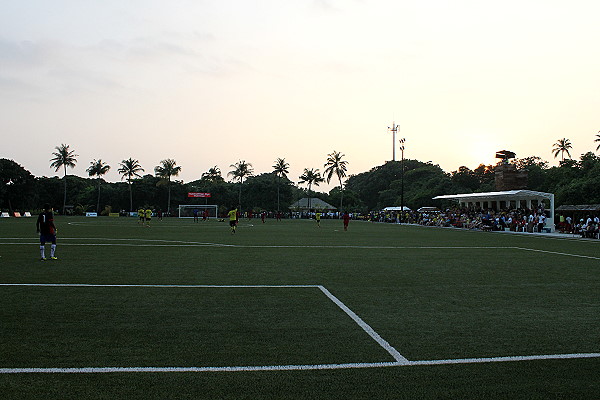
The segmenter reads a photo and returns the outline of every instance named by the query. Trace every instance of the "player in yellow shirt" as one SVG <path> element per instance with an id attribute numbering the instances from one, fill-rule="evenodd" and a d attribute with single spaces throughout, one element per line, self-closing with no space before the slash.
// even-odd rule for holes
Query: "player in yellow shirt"
<path id="1" fill-rule="evenodd" d="M 144 225 L 145 217 L 145 209 L 142 207 L 140 207 L 137 212 L 138 216 L 138 224 L 140 224 Z"/>
<path id="2" fill-rule="evenodd" d="M 315 215 L 315 217 L 318 227 L 320 227 L 321 218 L 321 214 L 320 212 L 316 212 Z"/>
<path id="3" fill-rule="evenodd" d="M 150 223 L 152 216 L 152 210 L 149 208 L 145 210 L 145 214 L 146 226 L 150 227 Z"/>
<path id="4" fill-rule="evenodd" d="M 233 235 L 236 231 L 236 229 L 238 221 L 237 208 L 234 208 L 228 212 L 229 222 L 231 228 L 231 232 Z"/>

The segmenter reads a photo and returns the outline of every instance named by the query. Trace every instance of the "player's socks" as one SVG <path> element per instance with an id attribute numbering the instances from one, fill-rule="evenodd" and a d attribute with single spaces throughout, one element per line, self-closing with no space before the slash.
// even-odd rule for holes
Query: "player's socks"
<path id="1" fill-rule="evenodd" d="M 41 257 L 42 260 L 45 260 L 45 247 L 44 245 L 40 245 L 40 249 Z"/>
<path id="2" fill-rule="evenodd" d="M 51 247 L 51 255 L 50 253 L 51 258 L 54 258 L 56 248 L 56 244 L 52 244 Z"/>

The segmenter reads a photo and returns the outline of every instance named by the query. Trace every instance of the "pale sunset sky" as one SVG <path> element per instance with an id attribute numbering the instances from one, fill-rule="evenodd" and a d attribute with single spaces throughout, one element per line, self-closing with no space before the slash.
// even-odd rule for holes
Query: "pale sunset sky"
<path id="1" fill-rule="evenodd" d="M 406 137 L 405 157 L 438 164 L 446 171 L 494 163 L 495 150 L 513 150 L 519 158 L 536 155 L 556 165 L 551 148 L 558 139 L 567 138 L 573 143 L 572 157 L 596 149 L 595 139 L 600 127 L 600 2 L 596 0 L 506 0 L 501 2 L 481 0 L 293 0 L 117 0 L 0 0 L 0 157 L 14 160 L 37 176 L 63 176 L 48 166 L 55 146 L 66 143 L 79 155 L 77 166 L 68 173 L 84 177 L 91 160 L 100 158 L 113 168 L 104 178 L 119 182 L 118 163 L 125 158 L 136 158 L 149 174 L 162 159 L 173 158 L 183 168 L 179 178 L 188 183 L 216 164 L 226 177 L 230 165 L 242 159 L 252 164 L 256 174 L 271 171 L 276 157 L 285 158 L 290 165 L 290 180 L 297 182 L 303 168 L 322 168 L 328 154 L 335 150 L 345 153 L 349 175 L 363 172 L 392 158 L 392 136 L 386 128 L 394 122 L 401 125 L 399 137 Z"/>

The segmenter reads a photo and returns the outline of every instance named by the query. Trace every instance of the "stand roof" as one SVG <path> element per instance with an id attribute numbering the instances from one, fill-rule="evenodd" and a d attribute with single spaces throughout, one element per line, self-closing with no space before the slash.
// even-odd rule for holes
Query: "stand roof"
<path id="1" fill-rule="evenodd" d="M 482 201 L 506 199 L 513 200 L 526 200 L 551 199 L 554 195 L 551 193 L 540 192 L 528 190 L 512 190 L 508 191 L 489 192 L 479 193 L 472 193 L 436 196 L 432 199 L 443 199 L 475 202 Z"/>

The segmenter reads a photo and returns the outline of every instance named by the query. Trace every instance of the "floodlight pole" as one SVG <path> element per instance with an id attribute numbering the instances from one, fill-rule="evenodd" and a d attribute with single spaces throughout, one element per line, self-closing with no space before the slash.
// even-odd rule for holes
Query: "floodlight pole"
<path id="1" fill-rule="evenodd" d="M 396 161 L 396 150 L 395 146 L 396 138 L 396 133 L 399 132 L 400 128 L 400 126 L 395 124 L 395 122 L 394 121 L 392 127 L 389 127 L 388 125 L 388 131 L 391 131 L 393 134 L 393 157 L 392 161 Z"/>
<path id="2" fill-rule="evenodd" d="M 401 153 L 401 204 L 400 223 L 403 223 L 404 217 L 404 152 L 405 146 L 404 144 L 406 139 L 404 138 L 403 138 L 399 140 Z"/>

